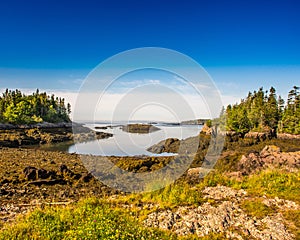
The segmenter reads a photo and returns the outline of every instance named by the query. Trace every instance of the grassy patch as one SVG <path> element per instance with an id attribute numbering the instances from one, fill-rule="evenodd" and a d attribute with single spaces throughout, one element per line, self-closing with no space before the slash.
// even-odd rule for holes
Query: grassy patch
<path id="1" fill-rule="evenodd" d="M 139 224 L 129 213 L 111 208 L 108 203 L 94 199 L 87 199 L 89 200 L 82 201 L 72 207 L 58 208 L 37 209 L 13 226 L 6 226 L 0 233 L 0 239 L 73 239 L 178 239 L 175 235 L 168 232 L 150 228 L 146 228 Z"/>
<path id="2" fill-rule="evenodd" d="M 242 182 L 233 184 L 235 187 L 242 188 L 248 191 L 248 193 L 260 196 L 265 195 L 269 197 L 277 197 L 281 198 L 295 201 L 300 202 L 300 194 L 299 196 L 300 188 L 300 172 L 291 173 L 278 170 L 266 170 L 257 174 L 249 176 L 244 178 Z"/>
<path id="3" fill-rule="evenodd" d="M 92 198 L 83 200 L 73 206 L 64 207 L 37 209 L 26 216 L 21 218 L 13 225 L 6 225 L 0 232 L 0 240 L 15 239 L 25 240 L 40 239 L 44 240 L 51 239 L 106 239 L 164 239 L 168 240 L 177 239 L 182 240 L 186 239 L 220 240 L 225 238 L 224 234 L 220 233 L 210 233 L 202 238 L 195 235 L 183 236 L 178 236 L 169 231 L 165 231 L 153 228 L 145 228 L 137 219 L 132 216 L 135 214 L 125 210 L 122 210 L 109 202 Z"/>
<path id="4" fill-rule="evenodd" d="M 253 199 L 249 200 L 245 200 L 241 205 L 241 207 L 248 215 L 259 218 L 263 218 L 267 216 L 276 212 L 276 209 L 272 207 L 270 207 L 266 205 L 259 199 Z"/>
<path id="5" fill-rule="evenodd" d="M 249 195 L 258 196 L 263 196 L 265 195 L 272 198 L 276 196 L 280 198 L 295 201 L 300 203 L 300 171 L 294 172 L 288 172 L 278 169 L 268 169 L 253 175 L 243 177 L 241 180 L 237 180 L 230 178 L 223 174 L 217 171 L 212 172 L 207 175 L 197 186 L 197 188 L 202 189 L 207 186 L 213 187 L 218 185 L 222 185 L 230 187 L 237 189 L 243 189 L 247 191 Z"/>
<path id="6" fill-rule="evenodd" d="M 157 191 L 147 193 L 143 194 L 142 199 L 144 201 L 153 201 L 158 203 L 162 206 L 168 206 L 189 205 L 198 205 L 204 201 L 202 197 L 202 195 L 201 191 L 197 188 L 192 188 L 189 184 L 182 182 L 183 183 L 172 184 L 164 188 Z"/>
<path id="7" fill-rule="evenodd" d="M 286 220 L 287 224 L 286 225 L 291 232 L 295 235 L 295 239 L 300 239 L 300 210 L 289 210 L 284 212 L 283 215 Z"/>
<path id="8" fill-rule="evenodd" d="M 188 184 L 184 182 L 179 182 L 181 183 L 176 183 L 169 185 L 162 189 L 151 192 L 142 193 L 138 194 L 132 194 L 120 197 L 113 201 L 119 204 L 123 204 L 121 203 L 129 204 L 133 206 L 139 206 L 143 203 L 155 204 L 159 206 L 159 208 L 173 208 L 178 206 L 187 205 L 194 205 L 196 206 L 206 201 L 203 197 L 203 195 L 200 188 L 193 187 Z"/>

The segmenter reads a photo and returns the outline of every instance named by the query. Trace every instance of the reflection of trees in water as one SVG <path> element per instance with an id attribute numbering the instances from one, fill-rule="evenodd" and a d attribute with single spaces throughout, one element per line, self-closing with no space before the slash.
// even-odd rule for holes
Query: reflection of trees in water
<path id="1" fill-rule="evenodd" d="M 73 145 L 74 145 L 74 142 L 72 141 L 68 141 L 70 142 L 66 142 L 58 143 L 48 144 L 36 146 L 37 150 L 38 149 L 49 151 L 56 151 L 69 152 L 69 148 Z"/>

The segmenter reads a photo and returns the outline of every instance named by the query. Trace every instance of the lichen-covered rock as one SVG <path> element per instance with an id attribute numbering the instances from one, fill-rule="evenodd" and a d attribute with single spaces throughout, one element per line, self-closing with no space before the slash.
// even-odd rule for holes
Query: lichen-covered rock
<path id="1" fill-rule="evenodd" d="M 205 194 L 207 195 L 203 197 L 206 198 L 210 198 L 218 200 L 231 198 L 235 198 L 235 199 L 244 197 L 247 193 L 246 191 L 242 190 L 236 190 L 229 187 L 223 186 L 218 186 L 214 187 L 206 187 L 203 191 L 204 195 Z"/>
<path id="2" fill-rule="evenodd" d="M 239 203 L 247 194 L 244 190 L 236 190 L 223 186 L 218 186 L 216 187 L 208 187 L 203 190 L 203 193 L 206 194 L 207 198 L 218 200 L 218 204 L 214 203 L 213 206 L 211 203 L 207 202 L 202 205 L 197 207 L 181 206 L 174 211 L 168 210 L 158 210 L 149 214 L 147 218 L 143 221 L 145 225 L 151 227 L 157 227 L 170 230 L 179 235 L 184 235 L 195 234 L 200 237 L 207 235 L 212 232 L 217 233 L 224 233 L 227 238 L 234 239 L 257 239 L 268 240 L 273 239 L 282 240 L 280 239 L 287 240 L 294 239 L 294 237 L 286 228 L 281 214 L 269 215 L 261 219 L 257 219 L 248 215 L 240 208 Z M 280 199 L 276 199 L 276 203 L 284 203 L 291 207 L 299 207 L 296 203 Z M 274 200 L 271 199 L 265 200 L 272 204 Z"/>
<path id="3" fill-rule="evenodd" d="M 243 155 L 237 165 L 237 170 L 243 174 L 241 175 L 248 175 L 266 168 L 271 167 L 277 167 L 296 168 L 300 168 L 300 152 L 281 152 L 280 148 L 276 146 L 272 145 L 266 145 L 260 153 L 256 152 L 249 153 L 248 155 Z"/>

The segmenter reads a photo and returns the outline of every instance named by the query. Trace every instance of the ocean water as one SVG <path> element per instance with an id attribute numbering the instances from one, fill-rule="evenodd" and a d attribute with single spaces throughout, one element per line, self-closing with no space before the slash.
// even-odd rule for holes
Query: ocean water
<path id="1" fill-rule="evenodd" d="M 57 150 L 64 151 L 69 153 L 88 154 L 106 156 L 134 156 L 138 155 L 161 156 L 175 155 L 171 153 L 153 154 L 146 149 L 157 143 L 168 138 L 186 139 L 186 138 L 198 135 L 203 125 L 179 125 L 158 123 L 153 125 L 159 128 L 160 130 L 154 132 L 143 134 L 133 133 L 129 133 L 122 130 L 121 125 L 125 125 L 125 123 L 117 123 L 113 124 L 107 123 L 98 123 L 94 124 L 86 124 L 84 125 L 96 131 L 112 133 L 113 137 L 81 143 L 70 144 L 66 143 L 55 144 L 50 146 L 42 146 L 43 149 L 48 150 Z M 95 129 L 95 127 L 108 127 L 107 129 Z"/>

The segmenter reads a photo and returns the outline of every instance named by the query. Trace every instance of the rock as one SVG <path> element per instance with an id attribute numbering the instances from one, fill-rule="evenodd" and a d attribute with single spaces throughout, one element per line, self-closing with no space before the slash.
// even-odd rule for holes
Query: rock
<path id="1" fill-rule="evenodd" d="M 256 152 L 249 153 L 248 155 L 243 155 L 239 162 L 237 164 L 237 170 L 243 174 L 241 175 L 248 175 L 260 170 L 265 169 L 269 167 L 284 167 L 288 169 L 296 169 L 300 167 L 300 151 L 296 152 L 281 152 L 280 148 L 276 146 L 272 145 L 266 145 L 260 153 Z"/>
<path id="2" fill-rule="evenodd" d="M 104 130 L 108 128 L 107 126 L 103 127 L 97 126 L 95 126 L 95 129 L 104 129 Z"/>
<path id="3" fill-rule="evenodd" d="M 288 210 L 286 209 L 293 210 L 299 210 L 300 208 L 298 204 L 292 201 L 283 199 L 278 199 L 280 198 L 276 197 L 273 199 L 269 199 L 265 198 L 262 202 L 266 205 L 270 207 L 276 207 L 283 210 Z"/>
<path id="4" fill-rule="evenodd" d="M 198 207 L 181 206 L 174 210 L 157 210 L 154 212 L 150 213 L 144 221 L 145 226 L 152 227 L 158 227 L 162 229 L 167 229 L 179 235 L 184 235 L 195 234 L 199 237 L 203 237 L 211 233 L 224 233 L 229 239 L 245 239 L 246 235 L 248 239 L 281 239 L 291 240 L 294 236 L 290 234 L 284 225 L 284 221 L 280 213 L 274 216 L 267 216 L 262 219 L 254 219 L 246 214 L 239 206 L 238 201 L 242 200 L 245 193 L 243 190 L 238 191 L 224 186 L 206 188 L 204 191 L 209 196 L 215 199 L 231 198 L 231 201 L 221 201 L 220 203 L 212 205 L 208 202 L 205 203 Z M 235 232 L 231 232 L 234 228 Z M 241 237 L 240 233 L 244 233 Z"/>
<path id="5" fill-rule="evenodd" d="M 66 181 L 62 179 L 53 179 L 51 180 L 38 180 L 29 182 L 27 185 L 34 185 L 38 186 L 45 185 L 54 185 L 59 184 L 63 185 L 66 184 Z"/>
<path id="6" fill-rule="evenodd" d="M 59 166 L 59 170 L 61 174 L 65 176 L 66 175 L 72 177 L 76 174 L 72 173 L 74 172 L 69 169 L 68 168 L 65 164 L 63 164 Z"/>
<path id="7" fill-rule="evenodd" d="M 113 136 L 114 135 L 110 133 L 100 132 L 96 132 L 96 135 L 97 139 L 103 139 L 108 138 Z"/>
<path id="8" fill-rule="evenodd" d="M 180 145 L 180 140 L 176 138 L 169 138 L 167 139 L 162 141 L 157 144 L 154 145 L 147 149 L 147 151 L 154 153 L 155 153 L 159 154 L 164 152 L 173 153 L 177 153 L 179 149 Z"/>
<path id="9" fill-rule="evenodd" d="M 50 178 L 54 178 L 56 177 L 56 173 L 53 171 L 48 171 L 42 168 L 40 169 L 34 168 L 36 167 L 29 166 L 27 167 L 25 167 L 23 171 L 24 174 L 26 179 L 30 181 L 33 181 L 39 179 L 46 179 L 52 177 Z"/>
<path id="10" fill-rule="evenodd" d="M 89 182 L 92 178 L 93 180 L 93 175 L 91 173 L 87 173 L 83 175 L 82 174 L 81 180 L 84 182 Z"/>
<path id="11" fill-rule="evenodd" d="M 279 133 L 278 135 L 277 133 L 277 138 L 282 139 L 300 139 L 300 134 L 291 134 L 283 133 Z"/>
<path id="12" fill-rule="evenodd" d="M 248 138 L 254 138 L 258 140 L 263 141 L 267 139 L 277 138 L 276 137 L 276 132 L 273 130 L 268 130 L 270 131 L 258 132 L 249 132 L 245 134 L 245 137 Z"/>
<path id="13" fill-rule="evenodd" d="M 203 197 L 205 198 L 209 198 L 217 200 L 232 198 L 235 198 L 236 200 L 240 200 L 236 198 L 244 198 L 242 197 L 246 196 L 247 192 L 243 190 L 236 190 L 229 187 L 223 186 L 218 186 L 216 187 L 206 187 L 202 192 L 207 195 Z"/>
<path id="14" fill-rule="evenodd" d="M 264 162 L 261 159 L 258 153 L 251 153 L 247 155 L 249 156 L 243 155 L 242 157 L 238 163 L 237 170 L 243 174 L 241 175 L 248 175 L 253 172 L 261 170 L 264 166 Z"/>
<path id="15" fill-rule="evenodd" d="M 37 171 L 38 173 L 38 169 L 34 167 L 30 166 L 26 167 L 25 168 L 23 171 L 24 174 L 26 179 L 29 180 L 36 180 L 38 178 Z"/>
<path id="16" fill-rule="evenodd" d="M 281 152 L 280 148 L 274 145 L 267 145 L 267 147 L 266 145 L 260 153 L 260 157 L 267 157 L 271 155 L 278 154 Z"/>
<path id="17" fill-rule="evenodd" d="M 202 128 L 201 131 L 201 133 L 203 133 L 207 135 L 211 135 L 212 131 L 212 128 L 207 126 L 207 124 L 205 123 Z"/>
<path id="18" fill-rule="evenodd" d="M 38 174 L 38 178 L 43 179 L 47 179 L 49 176 L 49 172 L 47 170 L 43 169 L 38 169 L 37 174 Z"/>
<path id="19" fill-rule="evenodd" d="M 200 167 L 195 167 L 197 168 L 192 168 L 188 169 L 187 174 L 188 177 L 195 178 L 202 178 L 208 174 L 211 170 L 211 169 L 204 168 Z"/>

